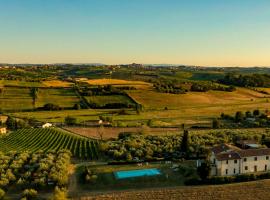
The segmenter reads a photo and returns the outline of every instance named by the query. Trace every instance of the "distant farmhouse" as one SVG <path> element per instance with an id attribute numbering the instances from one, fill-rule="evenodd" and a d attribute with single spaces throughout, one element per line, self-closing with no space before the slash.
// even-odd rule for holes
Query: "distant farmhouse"
<path id="1" fill-rule="evenodd" d="M 51 123 L 46 123 L 42 125 L 42 128 L 49 128 L 53 126 Z"/>
<path id="2" fill-rule="evenodd" d="M 224 144 L 216 146 L 211 149 L 210 163 L 211 163 L 211 176 L 228 176 L 247 173 L 261 172 L 270 170 L 270 148 L 256 148 L 259 146 L 256 144 L 250 144 L 247 142 L 241 142 L 241 148 L 232 145 Z M 244 150 L 242 147 L 248 148 Z"/>
<path id="3" fill-rule="evenodd" d="M 0 127 L 0 136 L 2 134 L 6 134 L 7 132 L 7 131 L 6 127 Z"/>

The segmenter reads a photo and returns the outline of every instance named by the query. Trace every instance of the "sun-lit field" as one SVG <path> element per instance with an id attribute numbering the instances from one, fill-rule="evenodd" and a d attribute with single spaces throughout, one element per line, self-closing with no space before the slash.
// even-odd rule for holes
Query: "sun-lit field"
<path id="1" fill-rule="evenodd" d="M 48 81 L 44 81 L 41 83 L 47 87 L 71 87 L 73 84 L 69 82 L 58 80 L 52 80 Z"/>
<path id="2" fill-rule="evenodd" d="M 266 102 L 267 98 L 263 97 L 270 97 L 270 96 L 249 89 L 239 88 L 236 91 L 232 92 L 215 91 L 203 92 L 190 92 L 186 94 L 175 94 L 163 93 L 157 92 L 153 90 L 137 90 L 129 91 L 128 94 L 138 102 L 145 106 L 145 108 L 154 109 L 161 109 L 167 107 L 173 109 L 192 107 L 199 107 L 205 105 L 209 106 L 216 105 L 224 105 L 229 104 L 227 105 L 244 104 L 257 104 L 262 102 Z"/>
<path id="3" fill-rule="evenodd" d="M 102 134 L 103 139 L 116 138 L 118 137 L 119 133 L 128 132 L 134 133 L 147 132 L 152 135 L 159 135 L 172 134 L 176 134 L 180 133 L 180 129 L 178 128 L 148 128 L 144 129 L 141 127 L 122 127 L 124 128 L 118 127 L 106 127 L 102 128 L 96 127 L 66 127 L 65 129 L 77 134 L 91 138 L 101 139 L 100 138 L 100 132 L 103 131 L 103 136 Z"/>
<path id="4" fill-rule="evenodd" d="M 89 96 L 85 97 L 90 103 L 94 103 L 99 105 L 103 105 L 111 103 L 120 103 L 129 104 L 133 104 L 133 103 L 130 98 L 126 97 L 128 96 L 120 95 L 104 95 L 100 96 Z"/>
<path id="5" fill-rule="evenodd" d="M 77 118 L 79 122 L 86 120 L 96 120 L 100 119 L 98 117 L 99 115 L 104 113 L 104 111 L 103 110 L 97 111 L 92 109 L 88 110 L 89 109 L 86 109 L 82 110 L 71 110 L 51 111 L 46 111 L 26 112 L 22 112 L 12 113 L 11 115 L 16 117 L 27 118 L 33 117 L 43 122 L 64 122 L 64 118 L 68 116 L 72 116 Z"/>
<path id="6" fill-rule="evenodd" d="M 91 85 L 150 85 L 152 84 L 141 81 L 130 81 L 118 79 L 91 79 L 93 80 L 84 81 L 90 84 Z"/>

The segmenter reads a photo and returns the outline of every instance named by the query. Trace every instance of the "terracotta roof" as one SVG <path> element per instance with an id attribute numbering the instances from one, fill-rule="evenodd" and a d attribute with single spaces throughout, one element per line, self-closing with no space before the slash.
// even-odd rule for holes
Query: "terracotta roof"
<path id="1" fill-rule="evenodd" d="M 250 149 L 242 150 L 238 151 L 238 154 L 242 157 L 260 156 L 266 155 L 270 155 L 270 148 L 264 148 L 260 149 Z"/>
<path id="2" fill-rule="evenodd" d="M 240 155 L 236 152 L 232 151 L 232 152 L 221 153 L 216 155 L 216 159 L 220 161 L 225 160 L 230 160 L 241 159 Z"/>
<path id="3" fill-rule="evenodd" d="M 221 152 L 226 152 L 236 150 L 240 150 L 239 148 L 228 144 L 222 144 L 217 146 L 216 146 L 211 149 L 211 151 L 212 151 L 216 154 L 223 153 Z"/>

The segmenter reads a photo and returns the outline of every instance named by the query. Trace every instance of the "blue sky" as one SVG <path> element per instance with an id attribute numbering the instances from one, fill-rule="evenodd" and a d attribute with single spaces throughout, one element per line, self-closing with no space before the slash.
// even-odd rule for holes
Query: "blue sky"
<path id="1" fill-rule="evenodd" d="M 19 63 L 55 63 L 60 62 L 83 63 L 99 62 L 108 64 L 125 63 L 166 63 L 216 66 L 270 66 L 270 11 L 270 1 L 266 0 L 142 0 L 0 0 L 0 62 Z"/>

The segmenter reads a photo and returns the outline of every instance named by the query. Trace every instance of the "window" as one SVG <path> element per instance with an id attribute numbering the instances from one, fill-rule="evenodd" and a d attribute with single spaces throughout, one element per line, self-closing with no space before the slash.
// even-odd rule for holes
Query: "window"
<path id="1" fill-rule="evenodd" d="M 257 157 L 254 157 L 254 161 L 257 161 Z"/>
<path id="2" fill-rule="evenodd" d="M 245 166 L 245 170 L 248 170 L 248 166 Z"/>
<path id="3" fill-rule="evenodd" d="M 228 164 L 228 160 L 226 160 L 226 164 Z"/>
<path id="4" fill-rule="evenodd" d="M 234 175 L 236 173 L 236 169 L 234 167 Z"/>
<path id="5" fill-rule="evenodd" d="M 265 165 L 265 171 L 267 171 L 267 165 Z"/>
<path id="6" fill-rule="evenodd" d="M 234 160 L 234 163 L 237 163 L 237 160 Z"/>
<path id="7" fill-rule="evenodd" d="M 215 164 L 216 163 L 216 159 L 213 159 L 213 163 Z"/>
<path id="8" fill-rule="evenodd" d="M 228 169 L 226 169 L 226 174 L 228 174 Z"/>
<path id="9" fill-rule="evenodd" d="M 244 158 L 244 162 L 248 161 L 247 160 L 247 158 Z"/>
<path id="10" fill-rule="evenodd" d="M 254 172 L 257 172 L 257 166 L 255 164 L 254 168 Z"/>
<path id="11" fill-rule="evenodd" d="M 269 160 L 269 156 L 266 156 L 266 160 Z"/>

